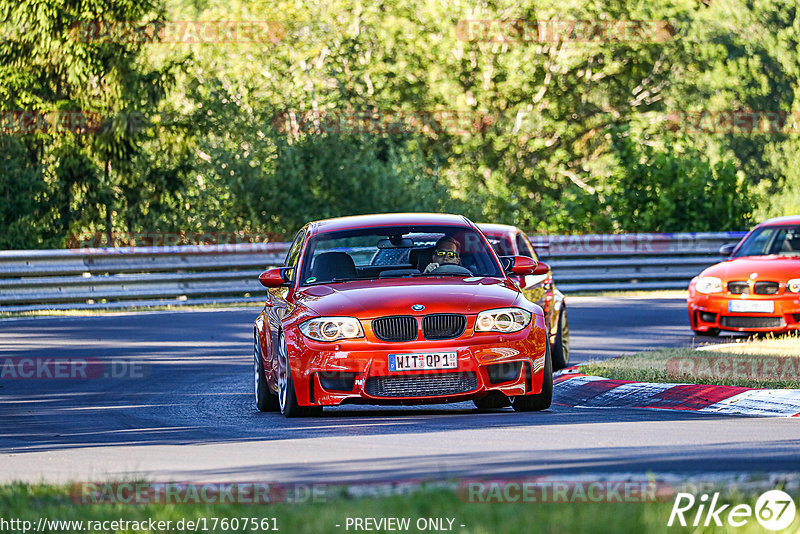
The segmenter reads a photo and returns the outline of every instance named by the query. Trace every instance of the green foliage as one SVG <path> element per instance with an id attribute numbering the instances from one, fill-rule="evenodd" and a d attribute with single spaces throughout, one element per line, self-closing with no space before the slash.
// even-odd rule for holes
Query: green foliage
<path id="1" fill-rule="evenodd" d="M 382 211 L 457 211 L 475 219 L 516 224 L 532 231 L 559 233 L 746 229 L 756 218 L 800 210 L 797 138 L 782 134 L 701 134 L 664 119 L 676 111 L 800 110 L 795 101 L 800 75 L 800 14 L 796 5 L 778 0 L 746 0 L 641 2 L 565 0 L 558 4 L 511 0 L 471 5 L 424 0 L 363 2 L 356 0 L 293 2 L 281 0 L 135 2 L 131 0 L 23 1 L 0 5 L 0 110 L 81 110 L 99 114 L 104 125 L 99 131 L 11 133 L 3 142 L 6 167 L 0 174 L 0 235 L 0 247 L 64 245 L 70 235 L 82 232 L 234 232 L 288 236 L 309 219 Z M 75 23 L 94 21 L 274 21 L 285 29 L 279 40 L 196 44 L 93 41 L 76 37 Z M 660 35 L 639 34 L 640 38 L 611 40 L 491 41 L 465 30 L 464 21 L 515 20 L 650 20 L 670 22 Z M 463 119 L 458 129 L 446 121 L 397 133 L 295 131 L 279 128 L 275 118 L 304 112 L 420 116 L 430 111 L 454 111 Z"/>
<path id="2" fill-rule="evenodd" d="M 34 223 L 41 217 L 41 212 L 46 210 L 46 201 L 43 197 L 44 185 L 38 168 L 28 157 L 26 149 L 20 140 L 9 135 L 0 135 L 0 167 L 4 176 L 0 183 L 0 249 L 21 249 L 39 246 L 52 246 L 58 244 L 47 240 L 45 236 L 40 234 Z"/>
<path id="3" fill-rule="evenodd" d="M 614 151 L 619 159 L 618 174 L 613 177 L 607 196 L 613 220 L 617 226 L 631 232 L 678 232 L 690 228 L 696 231 L 720 231 L 737 230 L 752 212 L 752 204 L 744 184 L 738 179 L 733 165 L 726 162 L 711 164 L 685 140 L 678 144 L 668 143 L 662 148 L 656 148 L 645 139 L 632 139 L 625 131 L 615 136 Z"/>

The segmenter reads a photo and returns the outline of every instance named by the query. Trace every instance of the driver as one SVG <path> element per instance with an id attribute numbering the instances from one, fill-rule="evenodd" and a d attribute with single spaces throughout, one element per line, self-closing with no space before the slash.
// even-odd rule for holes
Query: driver
<path id="1" fill-rule="evenodd" d="M 456 265 L 460 265 L 461 261 L 460 256 L 461 244 L 454 237 L 448 236 L 444 236 L 437 241 L 432 256 L 432 262 L 426 266 L 424 273 L 428 273 L 441 266 L 449 264 Z"/>

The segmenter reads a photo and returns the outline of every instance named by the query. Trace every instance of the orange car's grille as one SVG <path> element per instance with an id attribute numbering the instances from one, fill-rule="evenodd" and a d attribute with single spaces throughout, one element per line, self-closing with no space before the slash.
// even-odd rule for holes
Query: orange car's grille
<path id="1" fill-rule="evenodd" d="M 418 326 L 416 318 L 412 316 L 392 316 L 379 318 L 372 321 L 372 329 L 378 339 L 391 342 L 410 341 L 417 339 Z"/>
<path id="2" fill-rule="evenodd" d="M 779 289 L 779 283 L 772 281 L 758 281 L 754 283 L 753 290 L 753 294 L 761 294 L 768 295 L 777 294 Z M 728 283 L 728 291 L 732 294 L 750 294 L 750 288 L 748 282 L 744 281 L 732 281 Z"/>
<path id="3" fill-rule="evenodd" d="M 724 327 L 747 328 L 780 328 L 786 325 L 782 317 L 762 317 L 740 316 L 721 317 L 721 325 Z"/>
<path id="4" fill-rule="evenodd" d="M 376 377 L 368 378 L 365 385 L 366 394 L 377 397 L 411 397 L 444 396 L 470 392 L 478 387 L 477 377 L 474 372 L 450 372 L 424 375 L 419 374 L 398 376 Z"/>
<path id="5" fill-rule="evenodd" d="M 728 283 L 728 291 L 733 294 L 745 294 L 749 293 L 749 284 L 745 281 L 732 281 Z"/>
<path id="6" fill-rule="evenodd" d="M 764 281 L 759 281 L 754 283 L 754 294 L 764 294 L 769 295 L 778 293 L 779 286 L 778 282 Z"/>
<path id="7" fill-rule="evenodd" d="M 458 337 L 463 333 L 466 327 L 466 317 L 458 314 L 432 314 L 424 317 L 423 322 L 423 334 L 426 339 L 433 340 L 449 339 Z"/>

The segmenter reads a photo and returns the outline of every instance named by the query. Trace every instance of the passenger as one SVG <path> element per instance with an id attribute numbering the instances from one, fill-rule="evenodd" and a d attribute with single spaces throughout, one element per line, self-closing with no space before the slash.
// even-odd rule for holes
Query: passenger
<path id="1" fill-rule="evenodd" d="M 432 262 L 426 266 L 424 273 L 428 273 L 441 266 L 449 264 L 454 265 L 460 265 L 461 261 L 460 256 L 461 245 L 458 240 L 450 236 L 444 236 L 437 241 L 432 256 Z"/>

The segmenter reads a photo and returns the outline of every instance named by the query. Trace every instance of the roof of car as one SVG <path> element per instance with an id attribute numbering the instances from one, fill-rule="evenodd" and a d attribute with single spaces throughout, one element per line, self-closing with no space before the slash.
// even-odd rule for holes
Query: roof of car
<path id="1" fill-rule="evenodd" d="M 477 225 L 484 234 L 494 234 L 492 235 L 511 234 L 516 233 L 520 231 L 518 227 L 510 225 L 489 223 L 477 223 Z"/>
<path id="2" fill-rule="evenodd" d="M 378 214 L 351 216 L 316 221 L 311 224 L 315 232 L 322 231 L 328 232 L 362 228 L 401 225 L 437 225 L 460 226 L 469 226 L 470 222 L 467 218 L 461 215 L 426 213 L 386 213 Z"/>
<path id="3" fill-rule="evenodd" d="M 785 224 L 800 224 L 800 215 L 791 215 L 789 216 L 785 216 L 772 218 L 762 222 L 758 226 L 778 225 Z"/>

